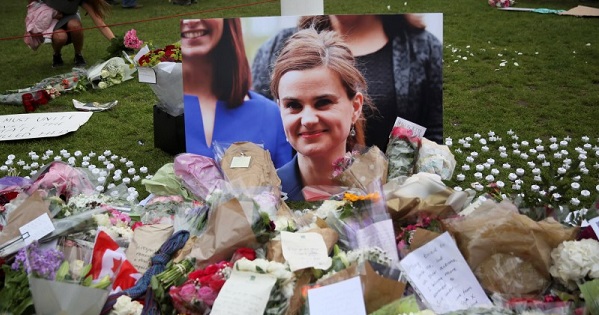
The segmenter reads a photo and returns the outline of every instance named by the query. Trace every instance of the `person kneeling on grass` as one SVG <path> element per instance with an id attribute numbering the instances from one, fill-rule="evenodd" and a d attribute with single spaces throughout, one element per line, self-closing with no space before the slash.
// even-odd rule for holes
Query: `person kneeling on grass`
<path id="1" fill-rule="evenodd" d="M 91 18 L 96 26 L 98 26 L 100 31 L 107 40 L 112 40 L 115 36 L 111 30 L 104 22 L 104 17 L 111 6 L 104 0 L 44 0 L 45 4 L 58 11 L 57 22 L 52 35 L 52 46 L 54 52 L 52 66 L 56 68 L 64 65 L 61 52 L 63 47 L 68 44 L 72 43 L 75 52 L 74 61 L 74 66 L 79 67 L 85 67 L 86 63 L 82 53 L 84 38 L 80 16 L 78 11 L 79 5 L 83 8 Z"/>

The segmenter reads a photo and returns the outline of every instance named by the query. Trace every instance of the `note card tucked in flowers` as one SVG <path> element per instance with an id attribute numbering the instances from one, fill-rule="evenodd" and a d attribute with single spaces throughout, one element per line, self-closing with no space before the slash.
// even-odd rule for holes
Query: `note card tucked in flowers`
<path id="1" fill-rule="evenodd" d="M 289 263 L 291 271 L 312 267 L 325 270 L 331 266 L 333 260 L 328 255 L 327 249 L 322 235 L 310 232 L 306 233 L 294 233 L 283 231 L 281 233 L 281 240 L 283 255 L 287 262 Z"/>
<path id="2" fill-rule="evenodd" d="M 466 262 L 449 233 L 445 232 L 440 236 L 406 256 L 400 263 L 410 282 L 418 291 L 431 310 L 438 314 L 480 306 L 491 306 L 492 304 Z"/>
<path id="3" fill-rule="evenodd" d="M 357 239 L 359 248 L 378 247 L 384 250 L 391 258 L 394 264 L 398 262 L 397 246 L 395 242 L 395 236 L 393 228 L 393 223 L 391 219 L 377 222 L 357 231 Z"/>
<path id="4" fill-rule="evenodd" d="M 230 277 L 225 283 L 216 299 L 211 312 L 212 315 L 233 315 L 237 314 L 260 315 L 264 313 L 272 289 L 275 284 L 276 280 L 274 276 L 249 272 L 244 272 L 233 270 Z"/>
<path id="5" fill-rule="evenodd" d="M 309 311 L 310 315 L 319 315 L 352 314 L 357 315 L 366 314 L 366 310 L 360 277 L 352 278 L 328 285 L 308 290 L 308 297 Z"/>

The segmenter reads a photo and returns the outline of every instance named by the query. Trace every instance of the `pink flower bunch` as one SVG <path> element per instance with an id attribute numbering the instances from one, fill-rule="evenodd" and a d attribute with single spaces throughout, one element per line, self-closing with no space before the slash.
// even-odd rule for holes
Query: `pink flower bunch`
<path id="1" fill-rule="evenodd" d="M 514 0 L 488 0 L 489 5 L 493 7 L 504 8 L 512 6 L 515 2 Z"/>
<path id="2" fill-rule="evenodd" d="M 125 213 L 121 212 L 117 210 L 112 210 L 110 213 L 110 223 L 114 226 L 115 226 L 119 223 L 121 223 L 128 226 L 131 221 L 131 219 L 129 215 Z"/>
<path id="3" fill-rule="evenodd" d="M 124 37 L 124 44 L 126 48 L 135 49 L 139 49 L 142 47 L 143 43 L 137 36 L 136 31 L 135 29 L 128 30 Z"/>
<path id="4" fill-rule="evenodd" d="M 221 261 L 222 262 L 210 265 L 205 268 L 194 271 L 189 274 L 188 279 L 182 286 L 172 286 L 169 290 L 169 294 L 173 302 L 175 309 L 183 314 L 203 314 L 210 310 L 229 274 L 232 267 L 231 262 Z"/>

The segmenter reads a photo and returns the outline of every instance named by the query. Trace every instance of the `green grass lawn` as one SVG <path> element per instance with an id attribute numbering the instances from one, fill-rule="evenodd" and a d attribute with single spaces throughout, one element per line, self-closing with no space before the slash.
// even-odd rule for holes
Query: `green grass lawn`
<path id="1" fill-rule="evenodd" d="M 444 80 L 445 136 L 457 139 L 492 130 L 501 135 L 512 129 L 523 139 L 547 138 L 551 136 L 579 138 L 587 134 L 596 145 L 599 135 L 599 35 L 599 19 L 521 12 L 506 12 L 493 9 L 483 0 L 395 0 L 389 1 L 325 0 L 325 13 L 331 14 L 443 12 L 444 16 Z M 72 99 L 103 102 L 119 100 L 118 106 L 106 112 L 96 113 L 78 131 L 61 137 L 22 141 L 0 142 L 0 164 L 10 154 L 26 157 L 29 151 L 42 152 L 50 148 L 57 152 L 62 149 L 100 152 L 107 150 L 134 161 L 136 166 L 147 166 L 151 173 L 174 158 L 153 146 L 152 106 L 158 101 L 147 85 L 132 80 L 105 90 L 94 90 L 60 96 L 38 111 L 72 111 Z M 106 21 L 117 35 L 135 27 L 141 39 L 151 40 L 156 47 L 176 42 L 179 37 L 179 19 L 184 18 L 255 16 L 269 16 L 281 14 L 279 2 L 261 2 L 246 0 L 202 0 L 190 6 L 171 5 L 167 0 L 137 0 L 145 6 L 139 10 L 125 10 L 115 5 Z M 33 52 L 19 39 L 0 41 L 0 53 L 3 57 L 2 77 L 0 91 L 27 87 L 47 77 L 65 72 L 69 68 L 51 69 L 51 48 L 48 44 Z M 24 33 L 25 1 L 8 1 L 4 4 L 0 38 L 10 38 Z M 85 32 L 84 54 L 89 66 L 100 62 L 109 43 L 94 29 Z M 567 9 L 580 5 L 599 7 L 599 1 L 551 0 L 517 1 L 516 7 Z M 0 105 L 0 115 L 24 113 L 22 106 Z M 72 47 L 66 47 L 62 53 L 68 67 L 72 61 Z M 83 15 L 82 19 L 85 27 L 93 26 L 91 19 Z M 157 18 L 172 15 L 177 17 L 165 19 Z"/>

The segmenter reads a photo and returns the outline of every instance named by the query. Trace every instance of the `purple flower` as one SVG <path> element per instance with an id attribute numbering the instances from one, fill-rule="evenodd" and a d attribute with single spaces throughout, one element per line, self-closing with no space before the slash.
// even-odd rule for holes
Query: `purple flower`
<path id="1" fill-rule="evenodd" d="M 39 248 L 38 244 L 34 242 L 26 248 L 28 263 L 27 271 L 35 276 L 49 280 L 54 280 L 57 271 L 63 261 L 64 257 L 62 252 L 56 249 L 43 249 Z"/>

